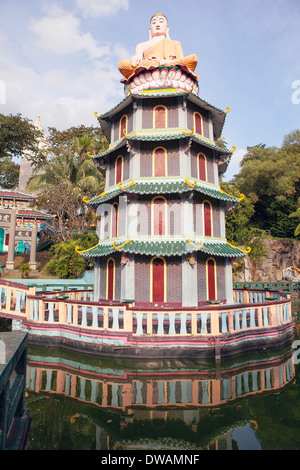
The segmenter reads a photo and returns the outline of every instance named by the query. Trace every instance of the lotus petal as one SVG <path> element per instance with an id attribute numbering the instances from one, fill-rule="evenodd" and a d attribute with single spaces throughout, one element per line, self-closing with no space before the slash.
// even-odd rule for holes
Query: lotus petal
<path id="1" fill-rule="evenodd" d="M 162 68 L 161 75 L 161 79 L 165 80 L 167 78 L 168 74 L 168 71 L 165 67 L 163 70 Z"/>
<path id="2" fill-rule="evenodd" d="M 182 74 L 181 78 L 180 76 L 180 81 L 184 82 L 186 80 L 187 76 L 184 74 Z"/>
<path id="3" fill-rule="evenodd" d="M 134 77 L 133 81 L 137 87 L 138 86 L 141 84 L 141 83 L 138 76 L 137 76 L 135 77 Z"/>
<path id="4" fill-rule="evenodd" d="M 175 76 L 175 80 L 179 80 L 182 74 L 182 72 L 179 68 L 179 70 L 177 70 Z"/>
<path id="5" fill-rule="evenodd" d="M 158 70 L 154 70 L 152 73 L 152 79 L 153 81 L 157 81 L 160 77 L 160 72 Z"/>
<path id="6" fill-rule="evenodd" d="M 145 74 L 145 78 L 147 82 L 151 82 L 152 80 L 152 76 L 150 72 L 146 72 Z"/>
<path id="7" fill-rule="evenodd" d="M 154 89 L 158 87 L 157 82 L 158 81 L 151 81 L 150 84 L 150 89 Z"/>
<path id="8" fill-rule="evenodd" d="M 146 81 L 145 77 L 143 73 L 141 73 L 140 75 L 139 73 L 139 78 L 141 83 L 145 83 Z"/>
<path id="9" fill-rule="evenodd" d="M 173 80 L 175 77 L 176 73 L 176 69 L 174 68 L 173 68 L 169 71 L 168 76 L 168 78 L 169 80 Z"/>

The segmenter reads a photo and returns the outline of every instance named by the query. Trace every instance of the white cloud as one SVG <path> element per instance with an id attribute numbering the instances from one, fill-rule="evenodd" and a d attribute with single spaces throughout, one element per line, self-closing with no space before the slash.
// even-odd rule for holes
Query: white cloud
<path id="1" fill-rule="evenodd" d="M 90 33 L 84 33 L 80 31 L 80 20 L 71 13 L 65 12 L 59 9 L 56 9 L 52 16 L 48 16 L 32 22 L 31 27 L 32 31 L 39 36 L 39 45 L 46 50 L 62 56 L 69 54 L 74 54 L 80 52 L 86 52 L 90 58 L 99 58 L 109 53 L 109 47 L 105 45 L 100 46 Z"/>
<path id="2" fill-rule="evenodd" d="M 228 181 L 232 180 L 234 176 L 238 174 L 240 171 L 240 164 L 243 158 L 247 152 L 247 150 L 242 148 L 238 148 L 233 153 L 229 164 L 227 170 L 224 175 L 223 178 L 224 181 Z"/>
<path id="3" fill-rule="evenodd" d="M 82 10 L 85 17 L 92 17 L 107 16 L 115 14 L 121 9 L 128 10 L 129 6 L 129 0 L 77 0 L 76 4 L 78 8 Z"/>

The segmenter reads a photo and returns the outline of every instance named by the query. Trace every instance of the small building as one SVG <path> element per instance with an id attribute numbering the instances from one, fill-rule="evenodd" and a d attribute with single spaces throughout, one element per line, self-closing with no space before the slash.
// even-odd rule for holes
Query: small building
<path id="1" fill-rule="evenodd" d="M 30 252 L 30 266 L 32 270 L 36 270 L 36 248 L 38 236 L 42 229 L 42 225 L 54 217 L 50 214 L 32 208 L 36 197 L 14 190 L 0 189 L 0 254 L 7 254 L 7 256 L 2 256 L 3 260 L 7 258 L 6 263 L 6 270 L 14 270 L 14 257 L 16 253 Z"/>

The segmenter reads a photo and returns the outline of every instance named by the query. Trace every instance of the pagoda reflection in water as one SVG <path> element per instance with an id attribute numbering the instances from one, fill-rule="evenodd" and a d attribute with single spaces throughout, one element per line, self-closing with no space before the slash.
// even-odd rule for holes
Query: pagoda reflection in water
<path id="1" fill-rule="evenodd" d="M 28 405 L 33 410 L 33 402 L 38 398 L 55 397 L 71 399 L 81 405 L 88 405 L 96 426 L 96 449 L 157 449 L 234 448 L 235 443 L 232 434 L 238 426 L 253 437 L 257 426 L 243 405 L 243 400 L 255 396 L 264 396 L 270 393 L 278 393 L 294 381 L 295 371 L 291 352 L 284 352 L 277 355 L 253 358 L 240 358 L 230 362 L 223 362 L 220 370 L 216 369 L 213 363 L 200 364 L 196 362 L 180 361 L 156 361 L 134 365 L 102 360 L 88 356 L 82 359 L 64 351 L 62 355 L 45 356 L 39 351 L 29 352 L 27 376 Z M 115 423 L 112 429 L 107 425 L 111 422 Z M 69 419 L 80 416 L 80 411 Z M 235 408 L 227 405 L 238 404 Z M 43 407 L 40 399 L 39 408 Z"/>

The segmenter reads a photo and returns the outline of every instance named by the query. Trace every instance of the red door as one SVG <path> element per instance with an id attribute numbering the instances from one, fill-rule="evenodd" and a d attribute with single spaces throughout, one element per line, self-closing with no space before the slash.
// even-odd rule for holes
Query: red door
<path id="1" fill-rule="evenodd" d="M 164 264 L 163 260 L 159 258 L 155 258 L 153 261 L 152 268 L 152 291 L 153 289 L 152 296 L 152 301 L 155 302 L 164 302 L 165 300 L 164 292 L 165 288 Z"/>
<path id="2" fill-rule="evenodd" d="M 212 236 L 211 219 L 211 207 L 209 203 L 205 201 L 204 206 L 204 232 L 205 236 Z"/>
<path id="3" fill-rule="evenodd" d="M 127 130 L 127 117 L 125 116 L 123 116 L 120 123 L 120 136 L 118 137 L 123 138 L 124 136 L 124 129 L 126 134 Z"/>
<path id="4" fill-rule="evenodd" d="M 154 175 L 155 177 L 166 176 L 166 161 L 165 150 L 161 148 L 162 149 L 156 149 L 154 155 Z"/>
<path id="5" fill-rule="evenodd" d="M 200 114 L 196 113 L 195 113 L 194 117 L 195 121 L 195 132 L 201 135 L 202 135 L 202 120 Z"/>
<path id="6" fill-rule="evenodd" d="M 123 160 L 121 156 L 117 158 L 116 163 L 116 184 L 117 184 L 122 181 L 122 172 Z"/>
<path id="7" fill-rule="evenodd" d="M 114 300 L 114 261 L 111 259 L 110 259 L 107 264 L 107 299 L 110 300 Z"/>
<path id="8" fill-rule="evenodd" d="M 206 181 L 206 163 L 204 155 L 200 154 L 198 156 L 199 174 L 199 179 L 203 181 Z"/>
<path id="9" fill-rule="evenodd" d="M 216 300 L 216 292 L 215 273 L 215 264 L 214 260 L 210 259 L 207 264 L 207 272 L 208 292 L 208 300 Z"/>
<path id="10" fill-rule="evenodd" d="M 164 107 L 163 106 L 159 106 L 155 108 L 155 128 L 165 128 L 166 126 L 166 111 Z"/>

